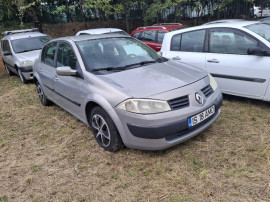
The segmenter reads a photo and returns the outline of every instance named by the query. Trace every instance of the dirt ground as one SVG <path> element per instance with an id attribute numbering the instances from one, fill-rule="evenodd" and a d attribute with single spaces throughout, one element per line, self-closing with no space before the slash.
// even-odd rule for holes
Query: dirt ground
<path id="1" fill-rule="evenodd" d="M 270 201 L 270 103 L 229 96 L 225 96 L 221 116 L 214 124 L 201 134 L 187 142 L 166 150 L 157 152 L 141 151 L 125 148 L 116 153 L 108 153 L 101 149 L 96 142 L 90 129 L 75 118 L 55 105 L 48 107 L 41 106 L 33 83 L 23 85 L 17 76 L 8 77 L 1 62 L 0 71 L 0 202 L 13 201 L 135 201 L 240 201 Z"/>

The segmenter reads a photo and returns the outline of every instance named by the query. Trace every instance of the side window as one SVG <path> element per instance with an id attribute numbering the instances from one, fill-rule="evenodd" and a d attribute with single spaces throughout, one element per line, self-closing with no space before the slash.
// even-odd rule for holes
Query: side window
<path id="1" fill-rule="evenodd" d="M 157 43 L 163 44 L 162 43 L 166 32 L 162 31 L 158 31 L 157 34 Z"/>
<path id="2" fill-rule="evenodd" d="M 156 35 L 156 31 L 152 30 L 148 30 L 150 31 L 143 31 L 141 37 L 141 39 L 140 40 L 148 42 L 153 42 L 157 41 L 155 39 Z"/>
<path id="3" fill-rule="evenodd" d="M 132 37 L 136 38 L 140 40 L 140 36 L 141 32 L 136 32 L 138 33 L 135 33 Z"/>
<path id="4" fill-rule="evenodd" d="M 11 51 L 10 46 L 8 40 L 3 40 L 2 43 L 2 51 L 12 52 Z"/>
<path id="5" fill-rule="evenodd" d="M 180 49 L 181 51 L 192 52 L 203 52 L 204 45 L 205 33 L 207 31 L 203 30 L 197 30 L 199 31 L 195 31 L 184 33 L 182 35 L 181 41 L 181 45 Z"/>
<path id="6" fill-rule="evenodd" d="M 171 51 L 179 51 L 180 49 L 180 43 L 182 35 L 180 34 L 176 35 L 175 34 L 172 38 L 171 43 Z"/>
<path id="7" fill-rule="evenodd" d="M 242 55 L 246 55 L 249 48 L 256 47 L 258 46 L 258 42 L 254 39 L 242 33 L 235 30 L 225 30 L 222 29 L 218 30 L 214 30 L 210 32 L 209 51 L 212 53 L 236 54 Z"/>
<path id="8" fill-rule="evenodd" d="M 59 46 L 57 56 L 57 67 L 68 66 L 72 68 L 72 69 L 76 69 L 76 65 L 77 59 L 73 50 L 71 46 L 67 43 L 61 43 Z"/>
<path id="9" fill-rule="evenodd" d="M 41 57 L 41 61 L 42 61 L 50 66 L 54 67 L 55 65 L 54 61 L 55 53 L 57 45 L 57 42 L 52 42 L 54 43 L 51 43 L 45 46 L 43 49 Z"/>

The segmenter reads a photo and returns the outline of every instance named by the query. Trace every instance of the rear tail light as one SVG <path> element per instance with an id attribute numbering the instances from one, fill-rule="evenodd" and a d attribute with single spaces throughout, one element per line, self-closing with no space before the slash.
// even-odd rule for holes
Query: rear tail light
<path id="1" fill-rule="evenodd" d="M 262 11 L 260 11 L 257 13 L 262 13 Z"/>

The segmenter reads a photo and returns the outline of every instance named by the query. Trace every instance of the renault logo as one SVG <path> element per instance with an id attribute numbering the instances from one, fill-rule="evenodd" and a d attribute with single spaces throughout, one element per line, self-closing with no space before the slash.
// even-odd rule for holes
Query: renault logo
<path id="1" fill-rule="evenodd" d="M 196 101 L 200 104 L 203 104 L 203 98 L 199 93 L 195 93 L 195 97 Z"/>

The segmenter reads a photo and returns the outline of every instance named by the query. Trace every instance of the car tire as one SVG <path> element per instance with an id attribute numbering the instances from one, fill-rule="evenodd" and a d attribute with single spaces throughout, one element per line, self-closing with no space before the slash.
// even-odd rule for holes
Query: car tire
<path id="1" fill-rule="evenodd" d="M 39 82 L 36 82 L 36 88 L 39 98 L 41 102 L 44 106 L 48 106 L 52 104 L 52 103 L 46 96 Z"/>
<path id="2" fill-rule="evenodd" d="M 14 75 L 14 73 L 10 71 L 6 64 L 4 62 L 4 66 L 6 70 L 8 75 L 10 76 Z"/>
<path id="3" fill-rule="evenodd" d="M 95 107 L 92 111 L 91 113 L 89 122 L 91 127 L 93 130 L 94 136 L 99 145 L 106 151 L 115 152 L 121 149 L 123 146 L 122 140 L 116 127 L 113 121 L 110 117 L 105 110 L 100 107 Z"/>
<path id="4" fill-rule="evenodd" d="M 23 75 L 20 69 L 16 70 L 18 71 L 18 74 L 20 79 L 22 83 L 27 84 L 28 82 Z"/>

